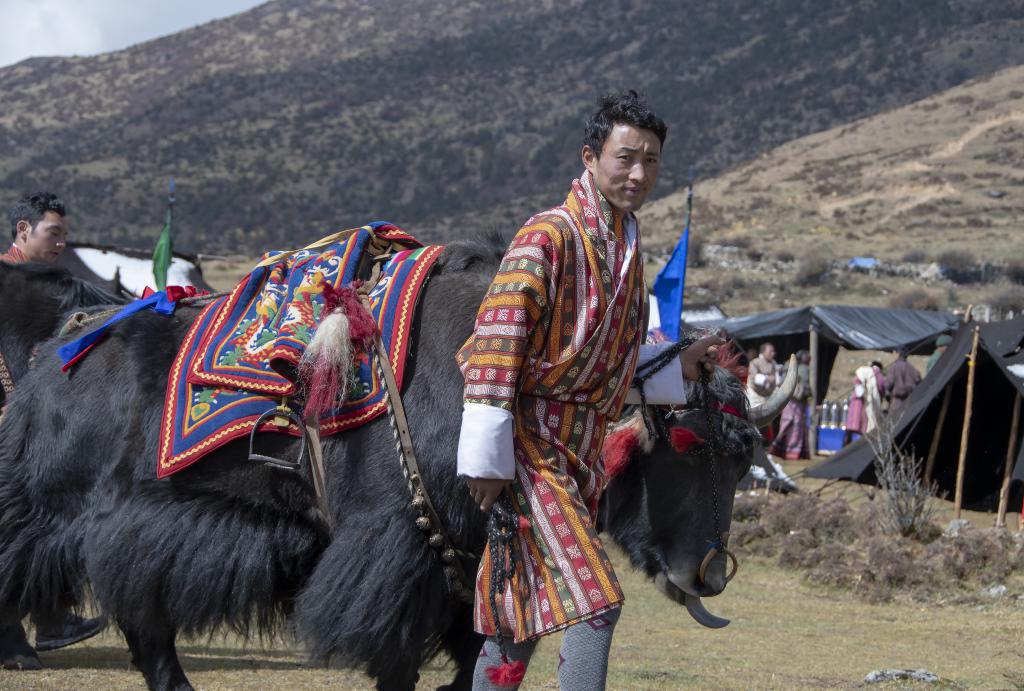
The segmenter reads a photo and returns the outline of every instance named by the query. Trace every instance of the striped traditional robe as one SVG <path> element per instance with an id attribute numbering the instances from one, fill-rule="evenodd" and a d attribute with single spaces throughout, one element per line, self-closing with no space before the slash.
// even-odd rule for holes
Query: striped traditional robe
<path id="1" fill-rule="evenodd" d="M 28 263 L 28 259 L 17 245 L 12 244 L 7 252 L 0 255 L 0 261 L 13 264 Z"/>
<path id="2" fill-rule="evenodd" d="M 597 503 L 605 482 L 601 454 L 607 422 L 618 418 L 635 369 L 643 331 L 643 298 L 646 293 L 637 233 L 627 267 L 622 266 L 626 249 L 622 213 L 612 209 L 597 190 L 587 171 L 574 184 L 564 204 L 530 219 L 515 237 L 478 312 L 475 331 L 457 356 L 465 377 L 465 402 L 500 407 L 513 412 L 516 473 L 511 493 L 518 512 L 529 520 L 532 530 L 522 531 L 513 546 L 518 567 L 500 608 L 501 625 L 517 642 L 555 631 L 622 603 L 623 594 L 594 526 Z M 490 635 L 496 629 L 488 599 L 491 578 L 489 554 L 484 555 L 478 575 L 474 624 L 478 632 Z"/>

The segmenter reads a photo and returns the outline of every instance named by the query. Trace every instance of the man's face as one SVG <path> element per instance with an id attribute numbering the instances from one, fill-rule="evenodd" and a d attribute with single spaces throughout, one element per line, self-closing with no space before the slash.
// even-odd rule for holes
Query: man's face
<path id="1" fill-rule="evenodd" d="M 656 182 L 660 165 L 661 147 L 658 137 L 653 131 L 626 124 L 615 124 L 604 144 L 600 155 L 585 144 L 582 154 L 583 163 L 593 176 L 599 189 L 612 206 L 624 212 L 634 212 L 640 209 Z"/>
<path id="2" fill-rule="evenodd" d="M 15 244 L 26 256 L 29 261 L 48 263 L 54 263 L 66 245 L 68 232 L 67 220 L 55 212 L 49 211 L 44 214 L 44 218 L 33 227 L 29 221 L 20 221 L 17 225 Z"/>
<path id="3" fill-rule="evenodd" d="M 775 350 L 773 346 L 768 346 L 763 350 L 762 354 L 766 362 L 774 362 L 775 354 Z"/>

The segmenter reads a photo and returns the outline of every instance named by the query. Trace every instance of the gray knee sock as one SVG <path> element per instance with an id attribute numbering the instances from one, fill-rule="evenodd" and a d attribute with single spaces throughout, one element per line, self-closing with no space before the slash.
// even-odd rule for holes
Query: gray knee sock
<path id="1" fill-rule="evenodd" d="M 475 667 L 473 679 L 473 691 L 506 691 L 519 687 L 502 687 L 494 685 L 486 673 L 487 668 L 496 667 L 502 664 L 501 652 L 495 637 L 488 637 L 485 641 Z M 537 643 L 536 639 L 518 644 L 513 644 L 507 637 L 505 641 L 509 661 L 518 660 L 522 662 L 527 667 Z"/>
<path id="2" fill-rule="evenodd" d="M 558 671 L 560 691 L 604 691 L 606 683 L 609 654 L 613 632 L 621 612 L 620 606 L 595 617 L 575 624 L 567 628 L 561 645 Z"/>

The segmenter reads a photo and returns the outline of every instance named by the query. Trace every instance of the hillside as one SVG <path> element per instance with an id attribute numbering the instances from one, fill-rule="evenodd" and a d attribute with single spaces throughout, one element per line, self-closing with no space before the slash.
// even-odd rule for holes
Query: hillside
<path id="1" fill-rule="evenodd" d="M 294 245 L 335 228 L 384 217 L 432 240 L 518 225 L 531 211 L 560 200 L 578 167 L 580 123 L 599 92 L 629 86 L 645 90 L 670 123 L 669 154 L 659 192 L 680 188 L 692 163 L 704 178 L 795 138 L 898 107 L 1001 68 L 1024 63 L 1024 0 L 864 1 L 839 5 L 808 0 L 724 0 L 712 4 L 582 0 L 529 2 L 378 0 L 273 0 L 248 12 L 110 54 L 86 58 L 36 58 L 0 70 L 0 191 L 5 199 L 37 186 L 59 189 L 73 206 L 75 233 L 80 239 L 150 246 L 161 224 L 164 186 L 172 174 L 178 183 L 177 240 L 180 250 L 257 252 L 274 245 Z"/>
<path id="2" fill-rule="evenodd" d="M 689 282 L 694 296 L 714 296 L 740 310 L 818 302 L 887 303 L 915 288 L 918 301 L 946 308 L 1002 300 L 1004 309 L 1024 308 L 1024 296 L 1014 283 L 1024 281 L 1024 99 L 1024 66 L 1009 68 L 906 106 L 787 143 L 697 186 L 694 228 L 704 245 L 708 267 L 695 269 Z M 666 249 L 676 241 L 685 206 L 684 190 L 651 203 L 640 213 L 649 246 Z M 857 255 L 874 256 L 885 263 L 880 271 L 853 273 L 838 265 Z M 818 279 L 805 275 L 811 263 L 833 262 L 832 270 Z"/>

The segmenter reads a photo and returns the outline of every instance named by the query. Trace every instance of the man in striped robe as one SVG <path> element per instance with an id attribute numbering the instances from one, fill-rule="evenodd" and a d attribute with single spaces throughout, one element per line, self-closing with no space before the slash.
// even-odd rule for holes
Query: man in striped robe
<path id="1" fill-rule="evenodd" d="M 531 217 L 515 236 L 479 310 L 473 335 L 456 356 L 465 377 L 464 411 L 458 453 L 459 475 L 466 478 L 472 496 L 484 512 L 506 490 L 524 526 L 513 543 L 516 569 L 492 616 L 490 555 L 485 552 L 478 575 L 474 621 L 476 630 L 489 636 L 478 664 L 473 688 L 489 688 L 492 682 L 483 671 L 498 664 L 499 648 L 493 638 L 498 627 L 515 642 L 509 656 L 527 662 L 538 637 L 566 628 L 558 674 L 562 688 L 604 688 L 611 634 L 624 597 L 595 527 L 596 507 L 605 482 L 601 454 L 607 423 L 619 419 L 636 367 L 671 344 L 644 347 L 646 291 L 635 210 L 639 209 L 656 181 L 667 127 L 633 91 L 603 98 L 586 127 L 582 157 L 585 168 L 562 205 Z M 685 404 L 684 374 L 694 380 L 708 348 L 722 341 L 709 336 L 690 347 L 646 385 L 647 402 Z"/>

